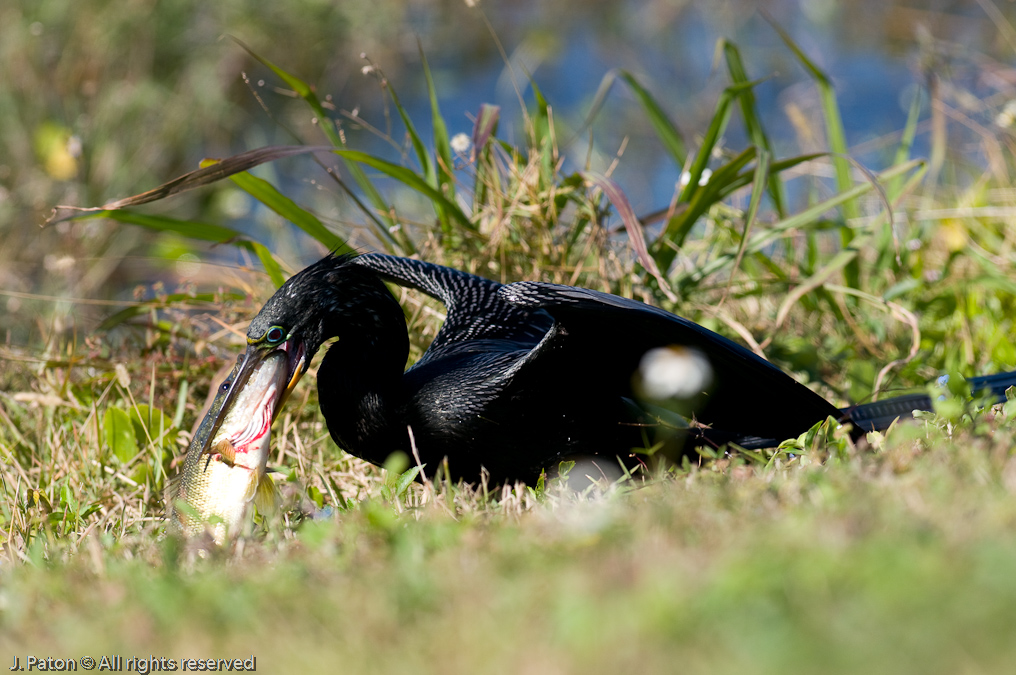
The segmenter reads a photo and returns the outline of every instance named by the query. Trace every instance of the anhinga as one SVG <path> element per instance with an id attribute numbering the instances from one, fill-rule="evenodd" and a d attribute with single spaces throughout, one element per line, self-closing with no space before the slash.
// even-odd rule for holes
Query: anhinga
<path id="1" fill-rule="evenodd" d="M 533 478 L 560 459 L 576 456 L 630 457 L 632 450 L 677 437 L 693 443 L 736 443 L 745 447 L 766 447 L 795 436 L 828 417 L 843 417 L 837 408 L 756 354 L 690 321 L 643 303 L 588 289 L 534 282 L 503 284 L 446 267 L 387 255 L 330 255 L 293 276 L 269 299 L 247 329 L 248 345 L 218 418 L 229 411 L 233 394 L 243 388 L 249 376 L 268 355 L 284 352 L 287 385 L 274 412 L 280 408 L 321 344 L 336 336 L 318 369 L 319 402 L 330 432 L 340 448 L 379 465 L 394 451 L 412 452 L 411 439 L 422 462 L 434 468 L 446 458 L 453 475 L 475 480 L 484 468 L 493 481 Z M 693 424 L 665 435 L 656 434 L 661 419 L 640 393 L 636 374 L 645 355 L 655 349 L 687 351 L 707 361 L 711 372 L 697 393 Z M 406 371 L 409 343 L 405 314 L 383 281 L 417 289 L 441 301 L 447 309 L 446 321 L 423 356 Z M 217 419 L 207 437 L 216 436 Z"/>

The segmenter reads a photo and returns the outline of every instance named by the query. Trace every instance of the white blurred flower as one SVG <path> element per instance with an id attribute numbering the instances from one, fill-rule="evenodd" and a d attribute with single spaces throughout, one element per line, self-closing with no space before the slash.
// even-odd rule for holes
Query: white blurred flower
<path id="1" fill-rule="evenodd" d="M 645 353 L 640 362 L 639 370 L 645 395 L 653 399 L 686 398 L 698 395 L 707 389 L 712 381 L 712 368 L 706 356 L 697 349 L 678 346 L 672 346 L 652 349 Z"/>
<path id="2" fill-rule="evenodd" d="M 470 137 L 464 133 L 457 133 L 450 141 L 451 150 L 460 155 L 465 155 L 471 149 L 472 145 Z"/>
<path id="3" fill-rule="evenodd" d="M 1013 126 L 1016 121 L 1016 100 L 1010 100 L 1006 104 L 1001 112 L 995 118 L 994 123 L 1001 128 L 1008 128 Z"/>
<path id="4" fill-rule="evenodd" d="M 126 389 L 130 387 L 130 377 L 126 365 L 122 363 L 117 363 L 114 367 L 115 376 L 119 384 Z"/>
<path id="5" fill-rule="evenodd" d="M 698 183 L 699 186 L 705 186 L 711 178 L 712 173 L 710 169 L 704 168 L 701 174 Z M 690 182 L 691 176 L 690 171 L 684 171 L 681 175 L 679 183 L 680 187 L 685 187 Z"/>

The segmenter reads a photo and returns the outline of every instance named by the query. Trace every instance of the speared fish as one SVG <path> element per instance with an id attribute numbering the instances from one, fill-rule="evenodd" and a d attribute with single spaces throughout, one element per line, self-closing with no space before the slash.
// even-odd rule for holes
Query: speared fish
<path id="1" fill-rule="evenodd" d="M 185 535 L 195 535 L 209 531 L 217 544 L 222 544 L 240 529 L 250 504 L 254 503 L 259 513 L 267 514 L 273 511 L 279 500 L 277 487 L 267 470 L 272 421 L 286 391 L 289 378 L 285 351 L 277 351 L 258 363 L 246 382 L 237 382 L 236 377 L 241 368 L 239 361 L 221 387 L 192 440 L 170 501 L 170 520 Z"/>

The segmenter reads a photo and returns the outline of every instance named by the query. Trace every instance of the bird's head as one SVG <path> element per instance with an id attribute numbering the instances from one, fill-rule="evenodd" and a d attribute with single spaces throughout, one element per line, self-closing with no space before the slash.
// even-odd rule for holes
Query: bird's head
<path id="1" fill-rule="evenodd" d="M 247 349 L 240 359 L 228 393 L 207 438 L 212 439 L 233 402 L 261 363 L 271 355 L 282 353 L 287 357 L 279 363 L 287 370 L 284 380 L 287 384 L 273 411 L 273 419 L 282 408 L 289 395 L 306 371 L 314 355 L 325 340 L 342 334 L 347 328 L 369 333 L 376 316 L 385 313 L 376 311 L 378 304 L 394 303 L 398 316 L 403 322 L 401 308 L 374 273 L 362 266 L 353 264 L 353 255 L 329 255 L 294 275 L 282 285 L 265 304 L 251 323 L 247 332 Z"/>

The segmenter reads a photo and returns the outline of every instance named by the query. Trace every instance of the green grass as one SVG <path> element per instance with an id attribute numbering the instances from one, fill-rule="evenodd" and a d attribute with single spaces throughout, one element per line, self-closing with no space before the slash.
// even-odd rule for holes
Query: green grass
<path id="1" fill-rule="evenodd" d="M 669 671 L 676 662 L 689 672 L 859 672 L 952 672 L 965 668 L 990 671 L 1005 668 L 1014 656 L 1009 629 L 1016 586 L 1010 570 L 1016 561 L 1016 464 L 1010 456 L 1014 432 L 1001 414 L 950 439 L 939 430 L 899 430 L 880 452 L 850 452 L 838 458 L 807 454 L 768 469 L 725 460 L 593 501 L 552 493 L 543 504 L 506 494 L 485 502 L 464 490 L 437 490 L 429 505 L 397 513 L 376 497 L 335 518 L 305 524 L 296 534 L 274 532 L 206 560 L 187 560 L 167 542 L 154 542 L 150 528 L 121 537 L 94 533 L 62 543 L 57 561 L 12 565 L 5 574 L 2 642 L 7 653 L 229 656 L 255 654 L 262 669 L 320 668 L 335 661 L 353 671 L 498 672 L 512 670 L 616 672 L 620 669 Z M 414 485 L 409 499 L 416 501 L 426 488 Z"/>
<path id="2" fill-rule="evenodd" d="M 351 242 L 459 267 L 507 281 L 525 278 L 583 285 L 653 302 L 749 344 L 839 405 L 930 380 L 943 371 L 970 376 L 1016 366 L 1012 243 L 1011 131 L 995 126 L 971 152 L 961 128 L 936 126 L 943 108 L 970 99 L 957 82 L 933 92 L 941 105 L 915 109 L 904 129 L 883 144 L 884 166 L 851 166 L 831 81 L 796 44 L 786 46 L 820 90 L 822 130 L 835 154 L 777 156 L 757 111 L 757 79 L 734 44 L 717 45 L 729 78 L 707 126 L 684 135 L 646 84 L 626 70 L 607 75 L 583 120 L 566 119 L 531 81 L 534 102 L 514 136 L 498 128 L 499 110 L 480 110 L 471 154 L 452 155 L 437 82 L 423 61 L 418 76 L 430 101 L 431 119 L 411 119 L 397 95 L 403 81 L 386 81 L 382 91 L 403 126 L 387 136 L 403 152 L 401 162 L 369 154 L 348 143 L 301 65 L 265 52 L 256 57 L 318 122 L 299 142 L 328 148 L 318 159 L 339 168 L 335 190 L 356 197 L 341 224 L 290 194 L 249 155 L 224 160 L 191 177 L 193 192 L 152 205 L 126 202 L 53 225 L 72 238 L 94 231 L 97 257 L 115 256 L 117 240 L 157 230 L 164 260 L 206 265 L 217 279 L 138 289 L 136 301 L 79 306 L 95 330 L 68 329 L 69 302 L 39 303 L 38 322 L 20 321 L 0 353 L 0 646 L 9 656 L 257 657 L 261 671 L 582 672 L 939 672 L 1007 670 L 1016 655 L 1010 635 L 1016 607 L 1016 432 L 1013 403 L 980 409 L 955 390 L 934 414 L 853 445 L 844 430 L 822 425 L 778 449 L 711 456 L 574 494 L 564 486 L 401 484 L 398 458 L 383 471 L 342 453 L 326 434 L 310 380 L 299 387 L 275 426 L 270 464 L 282 470 L 283 509 L 224 549 L 207 553 L 164 536 L 163 498 L 210 387 L 241 348 L 246 322 L 295 265 L 281 228 L 243 233 L 221 226 L 221 196 L 242 191 L 299 228 L 302 245 L 333 249 Z M 654 130 L 673 161 L 691 174 L 666 212 L 636 215 L 608 165 L 563 162 L 569 142 L 595 126 L 615 83 Z M 440 326 L 442 307 L 418 295 L 402 292 L 416 359 Z M 249 263 L 239 269 L 197 260 L 195 239 L 237 248 Z M 929 114 L 933 128 L 930 171 L 911 149 Z M 749 146 L 730 149 L 722 139 L 731 125 L 743 125 Z M 997 114 L 1002 95 L 979 100 L 985 116 Z M 122 192 L 137 192 L 174 177 L 172 172 Z M 930 43 L 927 63 L 947 56 Z"/>

